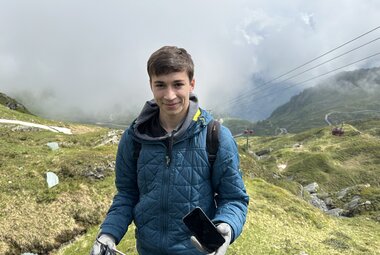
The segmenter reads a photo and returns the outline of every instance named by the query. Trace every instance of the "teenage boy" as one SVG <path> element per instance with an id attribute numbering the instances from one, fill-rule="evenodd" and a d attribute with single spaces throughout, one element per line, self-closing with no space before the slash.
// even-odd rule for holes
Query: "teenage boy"
<path id="1" fill-rule="evenodd" d="M 179 254 L 205 254 L 203 247 L 183 223 L 182 218 L 195 207 L 200 207 L 217 226 L 218 231 L 223 235 L 225 242 L 214 254 L 224 255 L 228 247 L 240 234 L 246 219 L 248 198 L 239 168 L 239 158 L 236 144 L 229 130 L 222 125 L 218 134 L 219 145 L 214 164 L 210 164 L 206 147 L 207 125 L 213 119 L 208 113 L 199 107 L 197 97 L 192 93 L 195 86 L 193 60 L 185 49 L 172 46 L 165 46 L 153 53 L 146 64 L 150 80 L 150 86 L 154 99 L 146 103 L 138 117 L 124 133 L 119 144 L 116 160 L 116 183 L 117 192 L 99 233 L 98 240 L 112 248 L 120 242 L 133 220 L 136 226 L 135 234 L 138 253 L 142 255 Z M 96 255 L 100 254 L 100 243 L 95 241 L 91 254 Z"/>

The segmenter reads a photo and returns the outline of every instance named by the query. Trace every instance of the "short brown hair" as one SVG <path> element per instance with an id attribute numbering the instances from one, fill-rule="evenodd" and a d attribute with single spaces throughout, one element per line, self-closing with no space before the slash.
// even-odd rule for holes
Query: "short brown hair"
<path id="1" fill-rule="evenodd" d="M 194 73 L 194 65 L 191 56 L 185 49 L 174 46 L 164 46 L 153 53 L 150 57 L 147 63 L 147 69 L 150 80 L 152 75 L 156 75 L 156 76 L 164 74 L 168 74 L 174 72 L 179 72 L 186 71 L 190 81 L 193 79 Z"/>

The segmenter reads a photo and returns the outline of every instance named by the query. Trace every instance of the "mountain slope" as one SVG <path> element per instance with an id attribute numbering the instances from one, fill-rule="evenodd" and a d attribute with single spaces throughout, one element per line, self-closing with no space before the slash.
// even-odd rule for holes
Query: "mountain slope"
<path id="1" fill-rule="evenodd" d="M 365 69 L 342 73 L 322 83 L 318 86 L 307 89 L 295 96 L 287 103 L 279 107 L 273 112 L 269 118 L 256 124 L 255 128 L 258 134 L 274 135 L 276 128 L 286 128 L 288 132 L 295 133 L 315 127 L 321 127 L 327 125 L 325 119 L 325 115 L 330 113 L 330 122 L 334 125 L 338 125 L 343 122 L 347 122 L 359 119 L 367 119 L 373 117 L 380 117 L 380 68 L 373 68 L 371 69 Z"/>
<path id="2" fill-rule="evenodd" d="M 9 108 L 10 109 L 15 110 L 19 112 L 24 113 L 31 114 L 27 108 L 25 106 L 18 102 L 14 99 L 6 95 L 7 94 L 0 93 L 0 104 L 5 106 Z"/>
<path id="3" fill-rule="evenodd" d="M 339 137 L 331 136 L 329 128 L 312 129 L 295 135 L 286 135 L 274 137 L 252 137 L 248 138 L 249 146 L 249 151 L 246 147 L 246 138 L 237 138 L 238 142 L 242 169 L 246 186 L 251 199 L 247 221 L 241 236 L 229 249 L 229 254 L 285 254 L 379 254 L 380 243 L 377 237 L 380 228 L 380 224 L 376 217 L 380 209 L 379 168 L 380 135 L 376 131 L 380 125 L 380 121 L 367 121 L 356 127 L 347 125 L 345 136 Z M 353 191 L 352 196 L 359 195 L 364 199 L 370 201 L 376 207 L 376 211 L 365 212 L 352 218 L 340 218 L 328 216 L 320 210 L 312 206 L 303 199 L 300 194 L 300 184 L 304 185 L 316 181 L 324 192 L 334 192 L 347 187 L 364 183 L 371 183 L 370 187 Z M 54 253 L 58 255 L 85 254 L 91 249 L 97 229 L 93 228 L 89 232 L 76 241 Z M 130 230 L 118 248 L 128 254 L 137 254 L 135 247 L 132 225 Z M 251 151 L 260 151 L 271 148 L 271 152 L 266 156 L 259 159 L 253 156 Z M 283 170 L 277 167 L 282 164 L 287 164 Z"/>
<path id="4" fill-rule="evenodd" d="M 380 224 L 362 217 L 352 218 L 333 218 L 324 214 L 294 195 L 283 189 L 259 179 L 245 178 L 246 187 L 251 200 L 246 223 L 242 235 L 229 247 L 228 254 L 245 255 L 250 255 L 254 254 L 263 255 L 271 254 L 275 255 L 302 254 L 324 255 L 329 254 L 379 254 L 380 242 L 376 236 L 380 230 Z M 73 254 L 84 255 L 88 253 L 92 246 L 98 228 L 93 228 L 88 234 L 84 235 L 76 241 L 52 254 L 61 255 L 69 255 Z M 132 225 L 127 234 L 117 248 L 127 254 L 137 254 L 135 247 L 134 234 L 134 229 Z"/>
<path id="5" fill-rule="evenodd" d="M 377 254 L 380 249 L 380 241 L 377 237 L 380 230 L 380 223 L 374 219 L 379 210 L 361 214 L 351 218 L 337 218 L 326 215 L 305 201 L 299 194 L 299 186 L 316 180 L 325 191 L 332 192 L 353 184 L 370 183 L 372 187 L 359 190 L 361 196 L 369 200 L 378 208 L 380 198 L 378 190 L 379 182 L 379 122 L 374 120 L 367 122 L 361 122 L 356 126 L 345 126 L 345 136 L 339 137 L 331 136 L 329 128 L 313 129 L 297 134 L 272 137 L 249 137 L 249 150 L 246 149 L 246 138 L 237 139 L 241 161 L 241 167 L 247 189 L 251 199 L 247 221 L 243 234 L 230 248 L 228 254 Z M 88 254 L 95 238 L 100 223 L 104 217 L 115 192 L 113 166 L 120 131 L 78 124 L 56 122 L 17 112 L 0 105 L 0 118 L 9 117 L 37 123 L 41 121 L 47 124 L 64 126 L 73 130 L 73 135 L 69 135 L 31 128 L 26 129 L 13 125 L 0 124 L 0 244 L 0 254 L 19 254 L 25 252 L 31 252 L 39 254 Z M 118 248 L 130 254 L 135 254 L 133 225 Z M 57 173 L 60 183 L 49 190 L 46 183 L 46 171 Z M 271 148 L 269 155 L 258 160 L 250 151 L 264 150 Z M 51 150 L 46 144 L 50 142 L 58 142 L 59 150 Z M 287 168 L 279 170 L 278 163 L 287 163 Z M 297 143 L 302 147 L 293 147 Z"/>
<path id="6" fill-rule="evenodd" d="M 344 125 L 345 132 L 343 136 L 333 136 L 329 127 L 317 128 L 296 134 L 290 134 L 273 137 L 249 137 L 249 150 L 251 154 L 266 151 L 266 154 L 260 157 L 254 156 L 256 160 L 247 162 L 242 159 L 242 166 L 248 168 L 255 165 L 254 175 L 289 190 L 296 195 L 301 195 L 303 191 L 302 187 L 315 182 L 319 185 L 319 195 L 323 198 L 331 197 L 330 202 L 333 208 L 342 206 L 355 198 L 362 203 L 367 203 L 371 206 L 352 212 L 356 214 L 365 214 L 380 222 L 380 120 L 371 120 L 360 123 L 356 126 Z M 342 200 L 338 199 L 338 193 L 343 190 L 350 190 L 350 194 Z M 238 143 L 246 150 L 246 139 L 239 139 Z"/>
<path id="7" fill-rule="evenodd" d="M 31 252 L 41 254 L 46 254 L 53 249 L 72 239 L 79 234 L 85 232 L 88 227 L 99 223 L 109 204 L 113 190 L 113 161 L 116 150 L 116 145 L 112 144 L 101 145 L 108 136 L 109 129 L 83 125 L 64 123 L 65 127 L 69 127 L 74 133 L 73 135 L 62 134 L 35 128 L 6 124 L 0 124 L 0 229 L 0 254 L 20 254 L 24 252 Z M 30 122 L 39 123 L 42 119 L 35 116 L 14 111 L 0 105 L 0 118 L 9 118 L 26 120 Z M 59 185 L 49 189 L 46 180 L 46 172 L 54 172 L 59 178 Z M 51 150 L 47 144 L 55 141 L 59 146 L 59 150 Z M 63 123 L 47 120 L 43 120 L 44 124 L 62 125 Z M 99 190 L 108 195 L 99 195 Z"/>

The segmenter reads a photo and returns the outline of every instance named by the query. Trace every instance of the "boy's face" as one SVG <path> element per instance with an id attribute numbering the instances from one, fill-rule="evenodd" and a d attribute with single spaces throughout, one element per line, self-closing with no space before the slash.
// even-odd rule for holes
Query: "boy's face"
<path id="1" fill-rule="evenodd" d="M 163 117 L 185 117 L 189 106 L 189 94 L 193 91 L 195 83 L 194 79 L 190 81 L 186 71 L 176 72 L 157 76 L 153 75 L 152 74 L 150 82 L 151 89 L 153 93 L 154 98 L 157 104 L 160 109 L 160 115 L 163 114 Z"/>

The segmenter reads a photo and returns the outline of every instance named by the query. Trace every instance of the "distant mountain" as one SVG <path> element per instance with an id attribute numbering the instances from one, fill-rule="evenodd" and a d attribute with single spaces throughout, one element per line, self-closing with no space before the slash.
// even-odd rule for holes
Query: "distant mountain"
<path id="1" fill-rule="evenodd" d="M 6 95 L 7 94 L 0 93 L 0 104 L 1 104 L 7 107 L 12 110 L 16 110 L 16 111 L 24 113 L 31 114 L 27 108 L 22 104 L 18 102 L 14 99 Z"/>
<path id="2" fill-rule="evenodd" d="M 232 134 L 235 135 L 243 133 L 245 130 L 249 130 L 253 129 L 254 123 L 247 120 L 238 119 L 232 118 L 223 118 L 223 125 L 229 128 Z"/>
<path id="3" fill-rule="evenodd" d="M 256 123 L 255 128 L 256 133 L 263 135 L 273 135 L 279 132 L 280 129 L 285 129 L 289 132 L 296 133 L 316 127 L 321 127 L 329 124 L 335 125 L 339 125 L 344 122 L 351 122 L 360 119 L 368 119 L 376 117 L 380 118 L 380 68 L 372 68 L 341 73 L 314 87 L 306 89 L 299 94 L 291 98 L 289 102 L 281 106 L 274 110 L 270 117 L 263 121 Z"/>

